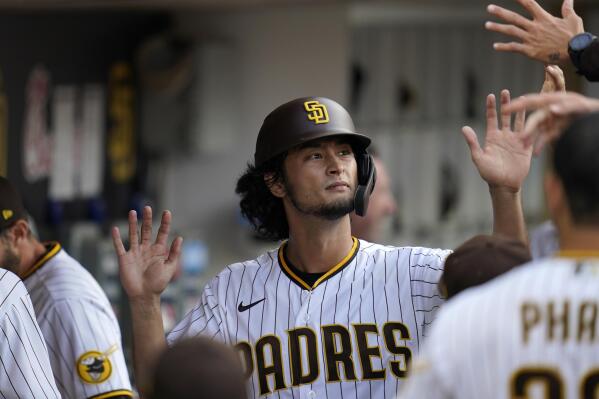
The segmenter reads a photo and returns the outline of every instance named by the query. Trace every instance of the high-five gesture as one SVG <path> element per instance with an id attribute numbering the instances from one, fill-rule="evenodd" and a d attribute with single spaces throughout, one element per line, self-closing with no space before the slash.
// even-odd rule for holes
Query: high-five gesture
<path id="1" fill-rule="evenodd" d="M 465 126 L 462 130 L 467 143 L 470 148 L 472 158 L 482 178 L 488 183 L 491 188 L 504 188 L 513 192 L 518 192 L 529 171 L 532 157 L 532 145 L 525 145 L 519 136 L 524 129 L 525 121 L 525 112 L 518 112 L 515 118 L 514 129 L 511 128 L 511 113 L 503 111 L 503 107 L 510 103 L 510 94 L 508 90 L 503 90 L 501 96 L 502 110 L 498 121 L 495 96 L 491 94 L 487 98 L 487 126 L 484 147 L 480 146 L 475 132 L 471 127 Z"/>
<path id="2" fill-rule="evenodd" d="M 599 112 L 599 100 L 597 99 L 586 97 L 580 94 L 572 92 L 559 92 L 555 93 L 529 94 L 518 99 L 509 105 L 509 110 L 515 112 L 519 112 L 527 110 L 535 112 L 528 118 L 522 138 L 525 144 L 534 143 L 534 151 L 537 156 L 546 144 L 556 139 L 565 129 L 574 117 L 593 112 Z"/>
<path id="3" fill-rule="evenodd" d="M 168 249 L 167 242 L 171 221 L 171 214 L 168 210 L 163 212 L 160 226 L 155 241 L 152 243 L 152 209 L 147 205 L 143 210 L 141 232 L 141 241 L 138 236 L 137 216 L 135 211 L 130 211 L 128 216 L 129 228 L 129 251 L 124 248 L 118 228 L 114 227 L 112 232 L 113 242 L 117 253 L 120 271 L 121 282 L 129 298 L 150 299 L 157 297 L 164 291 L 174 274 L 181 250 L 182 238 L 178 236 Z"/>
<path id="4" fill-rule="evenodd" d="M 500 51 L 517 52 L 547 64 L 565 64 L 569 61 L 568 44 L 571 38 L 580 33 L 584 32 L 583 20 L 575 12 L 573 6 L 573 0 L 564 0 L 562 7 L 562 18 L 555 17 L 547 12 L 534 0 L 516 0 L 532 15 L 531 20 L 515 12 L 496 5 L 489 5 L 487 9 L 489 13 L 503 20 L 505 24 L 486 22 L 485 27 L 489 30 L 510 36 L 518 41 L 506 43 L 494 43 L 494 49 Z"/>
<path id="5" fill-rule="evenodd" d="M 555 65 L 549 65 L 545 67 L 545 79 L 540 93 L 561 92 L 565 92 L 566 90 L 565 76 L 562 70 L 559 66 Z"/>
<path id="6" fill-rule="evenodd" d="M 135 211 L 130 211 L 128 216 L 129 228 L 129 250 L 125 250 L 118 227 L 113 228 L 112 233 L 113 241 L 118 258 L 121 282 L 128 296 L 131 309 L 134 346 L 134 370 L 138 387 L 144 395 L 151 385 L 151 372 L 158 355 L 166 346 L 160 307 L 160 294 L 164 291 L 174 274 L 181 250 L 182 238 L 178 237 L 174 240 L 169 249 L 167 242 L 171 221 L 171 214 L 168 210 L 163 212 L 156 240 L 152 243 L 152 209 L 147 205 L 143 210 L 141 232 L 141 237 L 138 236 L 137 216 Z"/>

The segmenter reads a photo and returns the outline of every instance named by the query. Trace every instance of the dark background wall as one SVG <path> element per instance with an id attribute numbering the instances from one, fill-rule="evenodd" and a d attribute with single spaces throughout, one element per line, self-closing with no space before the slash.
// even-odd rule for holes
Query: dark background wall
<path id="1" fill-rule="evenodd" d="M 8 130 L 8 177 L 16 184 L 23 195 L 26 206 L 39 225 L 42 237 L 58 233 L 57 226 L 50 226 L 47 196 L 47 179 L 30 185 L 24 181 L 22 168 L 24 108 L 25 104 L 25 88 L 29 74 L 35 65 L 44 64 L 51 76 L 51 87 L 58 84 L 74 84 L 99 83 L 106 86 L 110 66 L 117 61 L 133 61 L 136 48 L 144 38 L 169 27 L 168 14 L 161 12 L 61 11 L 28 13 L 20 12 L 3 12 L 0 16 L 0 66 L 2 70 L 9 109 Z M 86 218 L 87 204 L 74 201 L 62 206 L 65 222 Z M 126 197 L 133 190 L 129 187 L 112 187 L 108 185 L 106 194 L 107 198 Z"/>

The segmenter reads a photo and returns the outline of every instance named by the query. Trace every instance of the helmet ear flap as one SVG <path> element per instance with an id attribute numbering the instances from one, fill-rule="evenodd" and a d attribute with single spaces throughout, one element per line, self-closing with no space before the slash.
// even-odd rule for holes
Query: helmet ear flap
<path id="1" fill-rule="evenodd" d="M 358 186 L 356 190 L 354 201 L 354 208 L 357 215 L 361 216 L 365 216 L 367 210 L 370 197 L 376 182 L 376 170 L 374 160 L 371 155 L 365 151 L 356 155 L 358 174 Z"/>

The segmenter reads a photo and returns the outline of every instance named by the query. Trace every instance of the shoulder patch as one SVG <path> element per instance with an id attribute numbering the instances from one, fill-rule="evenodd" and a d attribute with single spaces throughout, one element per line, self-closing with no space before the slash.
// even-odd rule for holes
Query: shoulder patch
<path id="1" fill-rule="evenodd" d="M 109 355 L 117 350 L 117 346 L 114 345 L 103 353 L 96 350 L 87 352 L 79 357 L 76 363 L 77 372 L 79 376 L 84 382 L 92 384 L 98 384 L 107 380 L 112 375 L 112 365 L 109 359 Z"/>

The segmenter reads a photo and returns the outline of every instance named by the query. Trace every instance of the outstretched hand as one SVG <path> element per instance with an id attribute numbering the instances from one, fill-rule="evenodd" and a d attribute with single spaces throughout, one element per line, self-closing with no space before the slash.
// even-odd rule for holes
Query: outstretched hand
<path id="1" fill-rule="evenodd" d="M 522 135 L 523 145 L 534 143 L 534 152 L 537 156 L 546 144 L 556 139 L 565 129 L 574 117 L 592 112 L 599 112 L 599 100 L 581 95 L 573 92 L 557 92 L 553 93 L 531 94 L 519 98 L 507 106 L 507 111 L 514 112 L 520 112 L 528 110 L 536 110 L 527 120 L 524 131 Z"/>
<path id="2" fill-rule="evenodd" d="M 155 241 L 151 243 L 152 233 L 152 207 L 146 206 L 143 210 L 141 232 L 141 241 L 138 236 L 137 216 L 135 211 L 130 211 L 128 216 L 129 228 L 129 250 L 125 250 L 118 227 L 114 227 L 112 231 L 113 242 L 118 259 L 121 283 L 130 299 L 152 299 L 158 297 L 165 290 L 175 271 L 181 251 L 182 237 L 177 237 L 168 249 L 167 242 L 171 221 L 171 214 L 168 210 L 163 212 L 159 229 Z"/>
<path id="3" fill-rule="evenodd" d="M 562 18 L 555 17 L 546 11 L 534 0 L 517 0 L 531 16 L 531 20 L 515 12 L 493 4 L 489 5 L 487 9 L 489 13 L 504 21 L 506 23 L 487 22 L 485 25 L 486 29 L 510 36 L 518 41 L 506 43 L 493 43 L 494 50 L 520 53 L 546 64 L 565 64 L 569 61 L 568 44 L 572 37 L 584 31 L 583 21 L 574 11 L 574 0 L 564 0 L 562 7 Z"/>
<path id="4" fill-rule="evenodd" d="M 482 178 L 493 188 L 504 188 L 514 192 L 519 191 L 530 169 L 532 154 L 532 145 L 524 143 L 520 137 L 525 127 L 525 111 L 518 112 L 515 118 L 514 129 L 511 128 L 511 113 L 506 111 L 504 107 L 510 103 L 510 94 L 508 90 L 503 90 L 501 94 L 501 117 L 498 121 L 495 96 L 491 94 L 487 98 L 487 126 L 484 147 L 480 146 L 475 131 L 469 126 L 463 127 L 462 131 L 471 153 L 472 159 Z"/>

